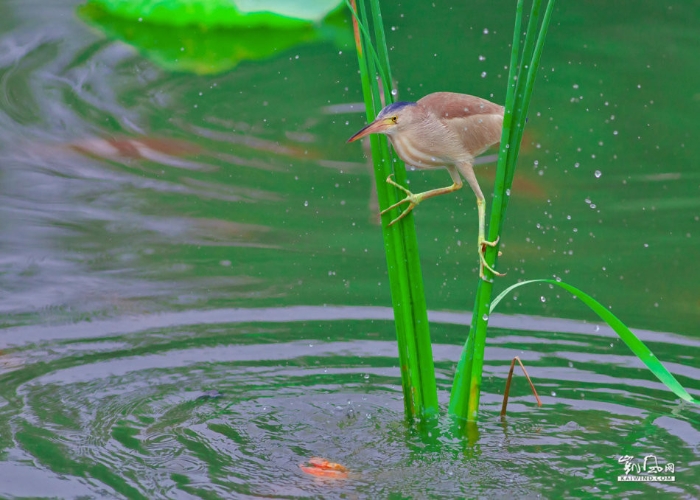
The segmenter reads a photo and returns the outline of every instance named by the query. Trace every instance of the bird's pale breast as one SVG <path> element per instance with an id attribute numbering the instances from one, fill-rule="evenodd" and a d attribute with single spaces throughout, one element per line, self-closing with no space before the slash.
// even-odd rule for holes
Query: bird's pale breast
<path id="1" fill-rule="evenodd" d="M 444 167 L 451 163 L 432 151 L 428 148 L 418 149 L 415 144 L 417 142 L 412 139 L 410 135 L 396 134 L 389 137 L 396 152 L 401 159 L 407 164 L 417 168 L 424 168 L 426 169 Z"/>

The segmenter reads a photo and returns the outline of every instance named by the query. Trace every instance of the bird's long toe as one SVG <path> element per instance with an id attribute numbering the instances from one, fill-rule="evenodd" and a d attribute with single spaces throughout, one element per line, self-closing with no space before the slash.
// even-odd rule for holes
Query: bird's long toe
<path id="1" fill-rule="evenodd" d="M 498 272 L 486 262 L 485 256 L 486 246 L 495 247 L 501 237 L 492 242 L 481 239 L 478 243 L 478 252 L 480 260 L 480 276 L 482 279 L 486 279 L 484 271 L 484 268 L 488 269 L 493 275 L 501 277 L 505 276 L 505 273 Z M 501 254 L 499 251 L 499 255 Z"/>
<path id="2" fill-rule="evenodd" d="M 493 241 L 481 240 L 479 243 L 480 251 L 482 255 L 484 254 L 486 250 L 486 246 L 494 247 L 497 245 L 500 240 L 500 236 L 499 235 L 495 241 Z"/>
<path id="3" fill-rule="evenodd" d="M 506 275 L 505 273 L 501 273 L 492 268 L 486 261 L 484 255 L 481 253 L 479 253 L 480 259 L 480 276 L 482 279 L 486 279 L 484 271 L 484 268 L 488 269 L 492 273 L 496 276 L 502 277 Z"/>

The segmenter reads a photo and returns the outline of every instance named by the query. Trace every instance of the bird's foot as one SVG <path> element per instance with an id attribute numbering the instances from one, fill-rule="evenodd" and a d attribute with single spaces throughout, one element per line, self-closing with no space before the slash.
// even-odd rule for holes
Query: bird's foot
<path id="1" fill-rule="evenodd" d="M 488 269 L 492 273 L 496 276 L 502 277 L 505 276 L 505 273 L 500 273 L 495 270 L 486 262 L 485 258 L 486 246 L 494 247 L 497 245 L 500 239 L 500 235 L 496 240 L 492 242 L 484 239 L 483 237 L 479 237 L 478 242 L 478 250 L 480 261 L 480 267 L 479 271 L 481 279 L 486 279 L 484 271 L 484 268 Z M 501 254 L 499 251 L 499 255 Z"/>
<path id="2" fill-rule="evenodd" d="M 407 194 L 406 198 L 403 199 L 380 212 L 380 216 L 405 203 L 409 203 L 409 206 L 396 218 L 387 225 L 391 226 L 409 214 L 423 199 L 422 193 L 417 195 L 395 182 L 392 178 L 394 174 L 392 174 L 387 178 L 386 182 L 394 186 Z"/>

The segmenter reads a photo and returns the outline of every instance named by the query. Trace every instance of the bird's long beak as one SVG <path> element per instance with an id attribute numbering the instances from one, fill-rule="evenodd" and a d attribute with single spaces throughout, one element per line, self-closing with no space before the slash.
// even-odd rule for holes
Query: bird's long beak
<path id="1" fill-rule="evenodd" d="M 394 124 L 393 120 L 390 118 L 385 118 L 374 121 L 363 128 L 351 137 L 346 141 L 348 143 L 353 142 L 361 138 L 373 133 L 380 133 Z"/>

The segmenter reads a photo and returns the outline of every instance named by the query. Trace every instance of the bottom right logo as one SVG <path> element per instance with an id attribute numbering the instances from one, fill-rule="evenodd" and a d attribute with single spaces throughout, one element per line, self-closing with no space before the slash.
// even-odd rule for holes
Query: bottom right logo
<path id="1" fill-rule="evenodd" d="M 673 463 L 666 463 L 660 466 L 655 455 L 651 454 L 636 460 L 634 456 L 626 455 L 618 458 L 618 463 L 624 464 L 624 475 L 619 475 L 617 481 L 636 482 L 675 482 L 675 467 Z"/>

